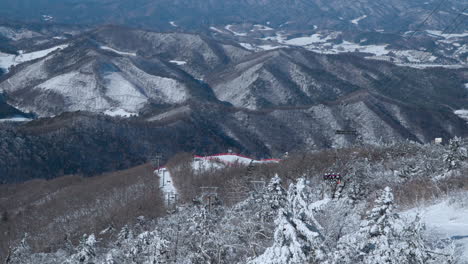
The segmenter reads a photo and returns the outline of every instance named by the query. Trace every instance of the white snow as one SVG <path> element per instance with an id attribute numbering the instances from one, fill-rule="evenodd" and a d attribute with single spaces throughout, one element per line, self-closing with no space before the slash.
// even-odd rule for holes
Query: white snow
<path id="1" fill-rule="evenodd" d="M 262 31 L 269 30 L 273 30 L 273 28 L 266 26 L 257 24 L 255 25 L 254 26 L 254 30 L 258 30 Z"/>
<path id="2" fill-rule="evenodd" d="M 368 15 L 362 15 L 364 16 L 361 16 L 355 19 L 351 20 L 351 24 L 352 23 L 356 25 L 357 25 L 360 23 L 358 22 L 368 17 L 366 16 Z"/>
<path id="3" fill-rule="evenodd" d="M 239 43 L 241 46 L 249 50 L 256 50 L 255 46 L 249 43 Z"/>
<path id="4" fill-rule="evenodd" d="M 119 102 L 119 106 L 127 111 L 131 112 L 135 112 L 147 103 L 147 98 L 131 83 L 124 78 L 121 73 L 113 72 L 105 74 L 104 79 L 107 82 L 106 85 L 107 88 L 106 95 L 115 101 Z"/>
<path id="5" fill-rule="evenodd" d="M 256 47 L 260 48 L 258 49 L 267 50 L 271 50 L 281 48 L 285 46 L 281 46 L 265 45 L 260 45 Z"/>
<path id="6" fill-rule="evenodd" d="M 459 109 L 461 110 L 457 110 L 453 112 L 461 118 L 466 120 L 467 122 L 468 120 L 468 110 L 464 109 Z"/>
<path id="7" fill-rule="evenodd" d="M 428 32 L 430 34 L 441 37 L 448 39 L 451 38 L 466 37 L 468 36 L 468 32 L 466 30 L 464 33 L 454 34 L 443 34 L 443 31 L 435 30 L 426 30 L 426 32 Z"/>
<path id="8" fill-rule="evenodd" d="M 104 50 L 108 50 L 116 53 L 121 55 L 136 56 L 137 56 L 136 53 L 127 52 L 119 51 L 110 47 L 104 46 L 99 47 Z"/>
<path id="9" fill-rule="evenodd" d="M 23 51 L 19 51 L 19 55 L 9 54 L 0 52 L 0 68 L 7 70 L 12 66 L 15 66 L 21 63 L 41 58 L 46 56 L 52 52 L 58 49 L 63 49 L 69 46 L 67 45 L 69 44 L 63 44 L 65 45 L 61 45 L 53 47 L 48 49 L 36 51 L 28 53 L 23 53 Z"/>
<path id="10" fill-rule="evenodd" d="M 282 42 L 285 44 L 297 46 L 302 46 L 309 45 L 315 43 L 324 43 L 331 39 L 330 36 L 323 37 L 321 34 L 314 34 L 312 35 L 307 37 L 303 37 L 295 38 L 284 41 Z"/>
<path id="11" fill-rule="evenodd" d="M 215 27 L 211 26 L 210 29 L 219 33 L 225 33 L 223 31 Z"/>
<path id="12" fill-rule="evenodd" d="M 20 116 L 16 116 L 8 118 L 0 119 L 0 122 L 27 122 L 32 120 L 32 119 Z"/>
<path id="13" fill-rule="evenodd" d="M 49 21 L 53 19 L 53 17 L 49 15 L 42 15 L 43 20 L 45 21 Z"/>
<path id="14" fill-rule="evenodd" d="M 217 162 L 214 162 L 213 160 L 196 157 L 193 159 L 192 166 L 193 170 L 197 173 L 214 170 L 220 169 L 225 167 L 225 165 L 221 163 Z"/>
<path id="15" fill-rule="evenodd" d="M 412 209 L 402 213 L 412 219 L 419 212 L 421 219 L 425 224 L 429 232 L 436 235 L 442 239 L 448 237 L 452 239 L 458 248 L 464 261 L 468 261 L 468 208 L 464 207 L 459 204 L 450 203 L 446 200 L 436 204 L 418 209 L 419 208 Z"/>
<path id="16" fill-rule="evenodd" d="M 182 115 L 191 111 L 190 107 L 188 106 L 182 106 L 168 111 L 161 114 L 156 115 L 148 118 L 147 121 L 155 121 L 164 120 L 164 119 L 173 117 L 178 115 Z"/>
<path id="17" fill-rule="evenodd" d="M 228 25 L 224 28 L 236 36 L 248 36 L 246 35 L 248 34 L 244 33 L 237 32 L 231 29 L 234 26 L 232 25 Z"/>
<path id="18" fill-rule="evenodd" d="M 178 193 L 177 190 L 174 185 L 172 177 L 169 171 L 166 167 L 161 167 L 154 171 L 154 174 L 158 176 L 159 178 L 159 187 L 161 190 L 163 194 L 165 200 L 168 205 L 171 202 L 173 202 L 174 196 Z"/>
<path id="19" fill-rule="evenodd" d="M 277 163 L 280 161 L 277 159 L 271 159 L 257 160 L 237 154 L 232 154 L 228 153 L 226 154 L 220 154 L 209 156 L 202 157 L 200 156 L 195 156 L 192 163 L 192 168 L 196 171 L 203 171 L 211 169 L 218 169 L 237 164 L 241 165 L 258 164 L 273 163 Z"/>
<path id="20" fill-rule="evenodd" d="M 185 61 L 174 60 L 170 60 L 170 62 L 180 66 L 180 65 L 184 65 L 188 63 Z"/>
<path id="21" fill-rule="evenodd" d="M 104 114 L 110 116 L 117 117 L 115 116 L 124 117 L 129 117 L 135 115 L 137 115 L 137 113 L 132 113 L 127 111 L 123 109 L 115 108 L 117 109 L 111 109 L 104 111 Z"/>

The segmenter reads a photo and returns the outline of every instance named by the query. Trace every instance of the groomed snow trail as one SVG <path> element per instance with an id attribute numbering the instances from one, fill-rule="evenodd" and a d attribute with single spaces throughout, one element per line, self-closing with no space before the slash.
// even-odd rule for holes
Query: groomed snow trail
<path id="1" fill-rule="evenodd" d="M 403 213 L 403 215 L 413 219 L 418 212 L 421 218 L 421 219 L 425 224 L 429 232 L 434 234 L 441 239 L 450 238 L 456 246 L 456 255 L 461 256 L 461 258 L 458 263 L 468 264 L 468 209 L 467 207 L 457 203 L 451 203 L 447 200 L 445 200 L 436 204 L 420 208 L 414 208 Z"/>
<path id="2" fill-rule="evenodd" d="M 172 177 L 169 171 L 166 167 L 162 167 L 156 170 L 155 169 L 155 174 L 157 174 L 159 178 L 159 187 L 161 190 L 163 194 L 164 199 L 167 205 L 168 205 L 174 201 L 177 194 L 177 190 L 174 185 Z"/>
<path id="3" fill-rule="evenodd" d="M 192 168 L 197 172 L 204 172 L 204 171 L 220 169 L 237 164 L 242 165 L 256 164 L 273 163 L 277 163 L 281 160 L 277 159 L 267 159 L 257 160 L 244 156 L 238 154 L 230 153 L 226 153 L 224 154 L 220 154 L 208 156 L 195 156 L 192 162 Z"/>

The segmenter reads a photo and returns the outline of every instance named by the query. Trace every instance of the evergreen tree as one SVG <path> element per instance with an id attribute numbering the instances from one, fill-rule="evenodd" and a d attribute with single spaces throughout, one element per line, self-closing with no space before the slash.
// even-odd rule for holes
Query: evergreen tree
<path id="1" fill-rule="evenodd" d="M 68 262 L 69 263 L 93 263 L 93 260 L 96 255 L 95 248 L 97 242 L 95 237 L 94 234 L 92 234 L 88 236 L 85 233 L 81 239 L 79 244 L 77 248 L 77 252 L 72 256 Z"/>
<path id="2" fill-rule="evenodd" d="M 422 235 L 423 225 L 421 225 L 418 217 L 411 225 L 406 225 L 393 210 L 394 208 L 394 200 L 391 188 L 386 187 L 380 196 L 376 199 L 374 207 L 363 221 L 359 230 L 356 234 L 350 234 L 342 238 L 339 242 L 336 250 L 332 255 L 333 263 L 363 263 L 367 264 L 380 263 L 412 263 L 419 264 L 428 263 L 430 257 L 428 253 Z"/>
<path id="3" fill-rule="evenodd" d="M 463 146 L 462 141 L 459 137 L 455 137 L 449 141 L 449 144 L 447 149 L 443 156 L 446 166 L 449 171 L 459 168 L 460 164 L 460 162 L 465 160 L 468 159 L 468 153 L 467 149 Z"/>
<path id="4" fill-rule="evenodd" d="M 28 259 L 31 253 L 32 253 L 31 248 L 28 243 L 27 240 L 29 236 L 26 232 L 23 237 L 19 244 L 11 251 L 11 255 L 9 259 L 9 262 L 5 262 L 8 263 L 16 264 L 27 263 L 26 259 Z"/>
<path id="5" fill-rule="evenodd" d="M 325 251 L 322 245 L 324 239 L 320 232 L 321 227 L 314 216 L 314 207 L 309 199 L 310 189 L 306 184 L 304 179 L 300 179 L 297 183 L 290 186 L 288 193 L 286 205 L 284 209 L 280 209 L 278 217 L 275 222 L 276 226 L 273 245 L 269 248 L 260 256 L 250 261 L 249 264 L 257 264 L 264 263 L 275 264 L 312 263 L 325 260 Z"/>
<path id="6" fill-rule="evenodd" d="M 263 191 L 258 200 L 254 198 L 254 203 L 250 206 L 261 205 L 257 212 L 257 214 L 261 221 L 272 221 L 278 214 L 278 210 L 284 207 L 286 202 L 286 192 L 282 186 L 282 181 L 280 177 L 276 174 L 275 174 Z"/>

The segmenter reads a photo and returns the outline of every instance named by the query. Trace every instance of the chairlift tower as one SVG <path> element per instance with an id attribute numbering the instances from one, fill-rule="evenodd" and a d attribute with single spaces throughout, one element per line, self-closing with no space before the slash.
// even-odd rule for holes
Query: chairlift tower
<path id="1" fill-rule="evenodd" d="M 211 207 L 214 200 L 215 201 L 218 197 L 218 188 L 220 187 L 214 187 L 208 186 L 210 187 L 200 187 L 201 191 L 201 197 L 202 203 L 206 203 L 204 204 L 209 206 L 208 207 L 209 211 L 211 211 Z"/>

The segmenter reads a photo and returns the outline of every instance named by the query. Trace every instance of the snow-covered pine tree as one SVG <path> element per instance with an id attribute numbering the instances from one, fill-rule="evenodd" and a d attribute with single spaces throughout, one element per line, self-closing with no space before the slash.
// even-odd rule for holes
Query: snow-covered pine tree
<path id="1" fill-rule="evenodd" d="M 320 232 L 321 227 L 315 218 L 312 204 L 308 196 L 310 189 L 306 184 L 305 179 L 300 178 L 296 184 L 292 184 L 289 189 L 285 208 L 279 209 L 278 217 L 275 222 L 276 226 L 273 245 L 258 257 L 249 261 L 250 264 L 284 264 L 307 263 L 313 263 L 325 260 L 326 255 L 322 244 L 324 239 Z"/>
<path id="2" fill-rule="evenodd" d="M 25 260 L 29 257 L 32 252 L 31 253 L 31 248 L 28 243 L 27 240 L 29 236 L 26 232 L 18 245 L 14 248 L 11 250 L 11 254 L 8 258 L 6 262 L 6 263 L 13 264 L 19 264 L 27 262 Z"/>
<path id="3" fill-rule="evenodd" d="M 285 203 L 286 199 L 286 192 L 282 186 L 282 181 L 278 174 L 275 174 L 275 175 L 270 181 L 268 185 L 266 186 L 265 191 L 264 199 L 265 199 L 272 209 L 276 210 L 283 207 Z"/>
<path id="4" fill-rule="evenodd" d="M 394 211 L 394 200 L 391 188 L 387 186 L 376 200 L 373 209 L 368 212 L 367 216 L 363 221 L 359 230 L 357 233 L 345 236 L 340 240 L 336 249 L 332 255 L 333 263 L 363 263 L 367 264 L 380 263 L 410 263 L 419 264 L 428 263 L 430 257 L 426 250 L 425 243 L 421 235 L 423 227 L 420 223 L 418 218 L 410 225 L 405 224 Z"/>
<path id="5" fill-rule="evenodd" d="M 94 235 L 95 234 L 92 234 L 88 236 L 85 233 L 81 239 L 79 244 L 77 248 L 77 252 L 74 254 L 72 256 L 68 261 L 68 263 L 93 263 L 93 261 L 92 261 L 96 255 L 95 248 L 97 241 Z"/>
<path id="6" fill-rule="evenodd" d="M 127 226 L 129 225 L 125 225 L 118 234 L 116 244 L 119 246 L 127 241 L 127 240 L 132 239 L 134 238 L 133 231 Z"/>
<path id="7" fill-rule="evenodd" d="M 259 201 L 255 201 L 256 204 L 260 204 L 261 208 L 258 211 L 258 217 L 263 221 L 272 221 L 278 214 L 278 210 L 284 207 L 286 202 L 286 196 L 287 194 L 285 190 L 282 186 L 282 180 L 276 173 L 275 176 L 271 179 L 260 197 Z"/>
<path id="8" fill-rule="evenodd" d="M 455 137 L 449 141 L 449 144 L 447 149 L 443 156 L 444 160 L 445 163 L 448 171 L 459 168 L 460 164 L 460 162 L 465 160 L 468 159 L 468 152 L 466 147 L 464 147 L 461 138 L 457 137 Z"/>
<path id="9" fill-rule="evenodd" d="M 130 248 L 131 258 L 127 261 L 132 261 L 135 263 L 151 264 L 168 263 L 168 255 L 167 242 L 161 238 L 155 231 L 150 232 L 144 232 L 140 234 L 137 238 L 132 241 L 132 247 Z"/>

